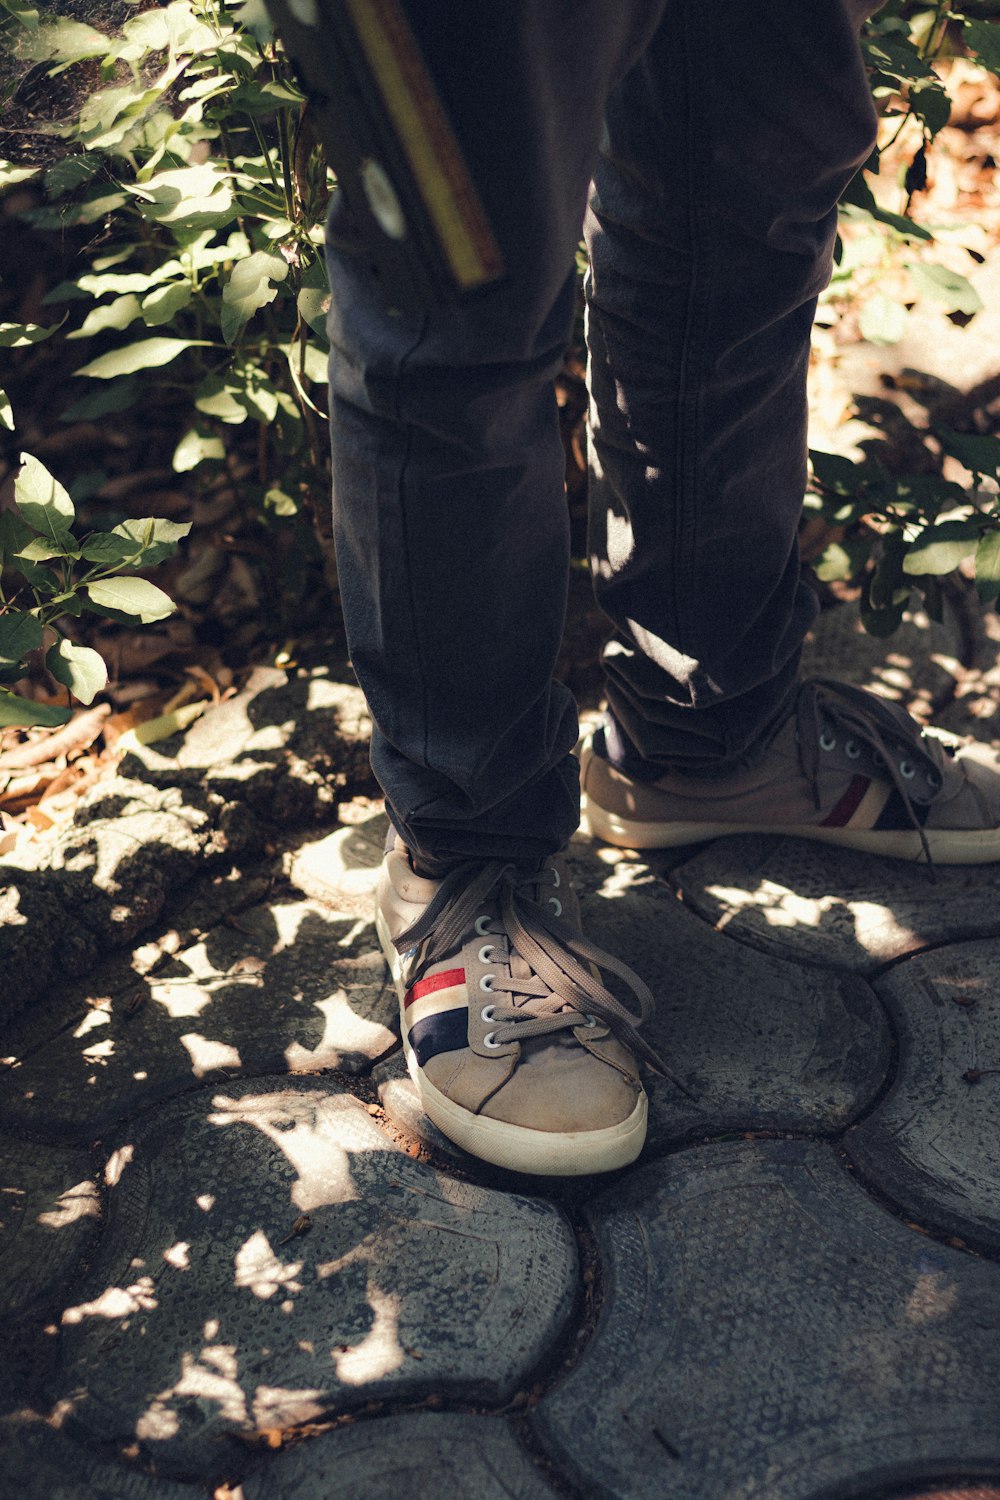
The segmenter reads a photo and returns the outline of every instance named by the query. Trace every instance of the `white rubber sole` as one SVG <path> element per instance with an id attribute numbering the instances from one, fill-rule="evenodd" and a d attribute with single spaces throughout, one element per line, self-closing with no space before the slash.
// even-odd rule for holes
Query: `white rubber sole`
<path id="1" fill-rule="evenodd" d="M 452 1102 L 426 1078 L 409 1044 L 403 1006 L 405 997 L 400 956 L 393 945 L 381 910 L 376 911 L 376 929 L 395 984 L 400 1006 L 401 1033 L 408 1070 L 428 1118 L 454 1143 L 476 1158 L 518 1173 L 546 1176 L 581 1176 L 608 1172 L 628 1165 L 638 1157 L 646 1138 L 648 1105 L 645 1093 L 640 1091 L 636 1107 L 627 1119 L 614 1126 L 595 1131 L 548 1133 L 475 1114 Z"/>
<path id="2" fill-rule="evenodd" d="M 639 849 L 668 848 L 739 834 L 762 834 L 801 838 L 882 856 L 915 862 L 926 860 L 920 838 L 915 830 L 868 830 L 798 825 L 763 827 L 758 824 L 722 824 L 718 822 L 669 822 L 630 820 L 599 807 L 585 796 L 582 800 L 581 828 L 592 836 L 617 846 Z M 1000 828 L 983 830 L 924 830 L 932 860 L 937 864 L 982 864 L 1000 860 Z"/>

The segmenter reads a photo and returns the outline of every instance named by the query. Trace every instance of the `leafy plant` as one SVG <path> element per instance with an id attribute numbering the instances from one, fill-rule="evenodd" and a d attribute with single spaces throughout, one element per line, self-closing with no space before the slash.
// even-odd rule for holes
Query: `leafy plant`
<path id="1" fill-rule="evenodd" d="M 893 343 L 905 333 L 909 304 L 928 296 L 964 323 L 983 307 L 981 299 L 965 275 L 933 258 L 942 231 L 911 217 L 912 199 L 925 187 L 936 138 L 949 119 L 951 102 L 932 64 L 940 58 L 967 50 L 985 69 L 1000 76 L 1000 27 L 969 13 L 974 6 L 914 6 L 902 0 L 890 0 L 866 26 L 863 43 L 874 95 L 884 119 L 882 144 L 848 188 L 842 205 L 843 241 L 827 302 L 861 297 L 860 332 L 872 342 Z M 871 451 L 861 462 L 814 450 L 806 512 L 823 516 L 833 537 L 814 569 L 823 581 L 854 579 L 862 581 L 862 619 L 869 632 L 884 636 L 896 629 L 916 588 L 933 618 L 942 617 L 942 579 L 973 560 L 980 599 L 987 604 L 1000 596 L 1000 440 L 990 435 L 960 433 L 933 419 L 925 429 L 908 429 L 922 460 L 921 473 L 896 475 Z M 875 194 L 884 154 L 908 136 L 913 144 L 899 178 L 899 212 L 888 210 Z M 905 300 L 887 295 L 881 288 L 888 267 L 904 272 L 910 291 Z M 944 459 L 953 459 L 970 473 L 967 487 L 942 477 Z M 868 243 L 859 252 L 858 230 L 881 241 L 882 253 L 871 255 Z"/>
<path id="2" fill-rule="evenodd" d="M 33 654 L 43 652 L 46 669 L 78 701 L 88 704 L 108 683 L 104 658 L 93 648 L 73 642 L 62 623 L 88 611 L 122 620 L 148 622 L 168 617 L 176 608 L 166 592 L 130 570 L 152 567 L 173 554 L 190 526 L 158 518 L 131 519 L 106 532 L 90 532 L 77 539 L 72 532 L 76 510 L 67 491 L 36 458 L 25 453 L 14 487 L 15 508 L 0 512 L 0 727 L 60 724 L 70 718 L 71 708 L 42 704 L 17 694 L 6 684 L 15 683 L 28 672 Z"/>
<path id="3" fill-rule="evenodd" d="M 134 14 L 113 36 L 75 20 L 34 10 L 19 0 L 0 0 L 8 15 L 5 40 L 52 77 L 74 70 L 97 71 L 97 88 L 87 90 L 73 116 L 46 125 L 47 139 L 62 142 L 60 158 L 34 174 L 46 200 L 23 215 L 36 228 L 98 228 L 82 257 L 81 271 L 54 288 L 45 300 L 72 324 L 65 337 L 107 346 L 75 370 L 84 388 L 62 413 L 63 419 L 96 418 L 168 396 L 186 398 L 192 415 L 173 456 L 176 471 L 211 475 L 247 423 L 255 428 L 256 476 L 244 488 L 269 526 L 311 514 L 310 505 L 324 463 L 322 388 L 326 377 L 325 309 L 329 296 L 321 247 L 330 180 L 305 104 L 279 46 L 270 38 L 262 8 L 219 0 L 179 0 Z M 0 174 L 0 183 L 25 180 L 24 166 Z"/>

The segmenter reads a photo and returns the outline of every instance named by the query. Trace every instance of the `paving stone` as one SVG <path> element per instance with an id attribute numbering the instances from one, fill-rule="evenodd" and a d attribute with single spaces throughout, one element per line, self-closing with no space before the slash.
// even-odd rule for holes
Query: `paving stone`
<path id="1" fill-rule="evenodd" d="M 445 1495 L 451 1500 L 553 1500 L 554 1495 L 504 1421 L 463 1415 L 422 1413 L 362 1422 L 299 1445 L 244 1481 L 245 1500 L 375 1500 L 439 1500 Z"/>
<path id="2" fill-rule="evenodd" d="M 93 1140 L 127 1116 L 186 1090 L 204 1078 L 268 1072 L 364 1071 L 398 1041 L 396 998 L 370 924 L 336 914 L 312 901 L 261 903 L 213 929 L 144 976 L 125 960 L 109 966 L 88 984 L 75 986 L 13 1028 L 4 1045 L 20 1065 L 0 1075 L 0 1123 L 56 1139 Z"/>
<path id="3" fill-rule="evenodd" d="M 823 611 L 804 645 L 801 671 L 803 677 L 824 676 L 858 685 L 901 704 L 924 721 L 951 701 L 963 672 L 961 663 L 964 647 L 962 623 L 952 608 L 945 609 L 943 623 L 933 622 L 922 610 L 907 612 L 899 629 L 888 639 L 874 637 L 864 630 L 857 603 L 847 603 Z"/>
<path id="4" fill-rule="evenodd" d="M 866 855 L 791 838 L 748 836 L 716 840 L 667 876 L 691 909 L 731 939 L 768 953 L 869 975 L 888 962 L 929 946 L 1000 934 L 1000 864 L 976 866 L 939 866 L 934 880 L 924 866 Z"/>
<path id="5" fill-rule="evenodd" d="M 126 1465 L 95 1456 L 44 1421 L 7 1418 L 0 1425 L 0 1489 L 6 1497 L 21 1495 L 27 1500 L 197 1500 L 202 1500 L 206 1491 L 143 1473 Z"/>
<path id="6" fill-rule="evenodd" d="M 651 1101 L 651 1145 L 674 1144 L 693 1136 L 737 1129 L 777 1129 L 816 1132 L 838 1131 L 869 1104 L 885 1081 L 892 1040 L 882 1007 L 865 981 L 782 961 L 731 943 L 689 913 L 639 859 L 602 859 L 609 851 L 571 845 L 571 872 L 582 897 L 585 931 L 600 946 L 625 958 L 649 984 L 658 1003 L 655 1018 L 647 1029 L 649 1039 L 699 1097 L 688 1101 L 669 1081 L 654 1077 L 646 1081 Z"/>
<path id="7" fill-rule="evenodd" d="M 58 1148 L 5 1138 L 0 1147 L 0 1321 L 23 1318 L 65 1291 L 96 1237 L 102 1207 L 88 1152 L 69 1148 Z"/>
<path id="8" fill-rule="evenodd" d="M 390 1143 L 361 1104 L 331 1080 L 278 1078 L 203 1089 L 156 1111 L 111 1142 L 108 1224 L 93 1268 L 62 1313 L 60 1365 L 48 1398 L 66 1403 L 70 1431 L 92 1442 L 137 1442 L 159 1471 L 181 1478 L 224 1476 L 234 1460 L 228 1436 L 293 1426 L 378 1399 L 418 1400 L 430 1395 L 494 1405 L 509 1398 L 561 1334 L 574 1303 L 577 1275 L 574 1238 L 560 1212 L 543 1202 L 460 1183 L 412 1160 Z"/>
<path id="9" fill-rule="evenodd" d="M 899 1061 L 893 1084 L 872 1112 L 845 1137 L 844 1145 L 866 1179 L 909 1215 L 945 1233 L 958 1236 L 995 1253 L 1000 1252 L 1000 980 L 1000 955 L 994 942 L 974 942 L 926 953 L 893 968 L 878 983 L 878 990 L 891 1010 L 899 1038 Z"/>
<path id="10" fill-rule="evenodd" d="M 25 868 L 9 862 L 0 919 L 3 923 L 4 984 L 0 990 L 0 1021 L 16 1015 L 62 980 L 91 970 L 99 954 L 131 944 L 139 933 L 162 917 L 171 898 L 203 869 L 225 860 L 253 858 L 260 850 L 260 827 L 247 809 L 203 788 L 157 788 L 119 776 L 95 788 L 80 800 L 73 823 L 48 846 L 25 850 L 24 859 L 45 859 L 45 868 Z"/>
<path id="11" fill-rule="evenodd" d="M 599 1324 L 577 1367 L 540 1402 L 530 1420 L 552 1455 L 584 1493 L 639 1500 L 661 1495 L 685 1500 L 811 1500 L 825 1496 L 886 1496 L 922 1479 L 1000 1473 L 1000 1268 L 916 1234 L 877 1206 L 822 1142 L 773 1141 L 694 1147 L 635 1174 L 597 1199 L 591 1213 L 607 1268 L 608 1288 Z"/>
<path id="12" fill-rule="evenodd" d="M 308 896 L 330 905 L 338 911 L 372 919 L 377 881 L 383 856 L 389 821 L 383 813 L 360 823 L 340 827 L 318 839 L 305 842 L 288 859 L 288 872 L 290 881 Z"/>

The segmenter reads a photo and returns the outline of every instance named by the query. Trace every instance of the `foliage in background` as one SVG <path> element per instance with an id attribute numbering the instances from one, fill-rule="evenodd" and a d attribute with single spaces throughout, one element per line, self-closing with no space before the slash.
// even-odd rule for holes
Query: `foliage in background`
<path id="1" fill-rule="evenodd" d="M 243 486 L 246 499 L 269 525 L 296 525 L 310 542 L 309 494 L 322 470 L 326 352 L 324 317 L 329 298 L 321 242 L 330 181 L 303 99 L 259 12 L 221 0 L 180 0 L 137 11 L 114 35 L 16 0 L 1 0 L 7 15 L 0 43 L 55 77 L 74 69 L 97 70 L 97 87 L 86 89 L 73 116 L 42 127 L 62 148 L 47 167 L 2 164 L 0 184 L 40 182 L 45 201 L 22 214 L 37 229 L 94 228 L 73 275 L 46 295 L 66 339 L 81 340 L 88 355 L 75 374 L 94 389 L 66 403 L 63 420 L 98 419 L 180 393 L 189 403 L 190 421 L 173 454 L 174 471 L 208 477 L 219 470 L 232 434 L 250 424 L 256 432 L 257 480 Z M 27 603 L 24 588 L 0 602 L 0 681 L 21 676 L 39 627 L 53 624 L 52 598 Z M 47 562 L 52 570 L 89 557 L 96 539 L 73 540 L 65 512 Z M 42 588 L 37 547 L 28 573 L 23 553 L 8 545 L 2 561 L 19 571 L 29 592 Z M 53 329 L 29 325 L 3 325 L 0 342 L 12 347 L 45 338 Z M 131 553 L 128 566 L 147 567 L 164 556 L 160 521 L 152 550 Z M 126 603 L 119 583 L 121 617 L 151 618 Z M 71 598 L 63 580 L 58 595 L 65 613 Z M 94 585 L 84 586 L 84 608 L 95 601 Z M 11 706 L 3 693 L 7 716 L 29 710 Z M 7 402 L 0 414 L 12 428 Z"/>
<path id="2" fill-rule="evenodd" d="M 191 418 L 173 456 L 175 471 L 209 479 L 251 428 L 258 472 L 242 490 L 264 526 L 297 528 L 298 546 L 306 546 L 312 526 L 311 496 L 322 468 L 327 287 L 320 241 L 331 182 L 303 98 L 256 0 L 237 6 L 226 0 L 124 0 L 134 13 L 112 35 L 24 0 L 0 0 L 6 18 L 0 43 L 52 80 L 85 79 L 77 106 L 46 126 L 48 164 L 0 167 L 0 186 L 31 181 L 45 196 L 23 216 L 36 228 L 89 232 L 71 276 L 46 297 L 64 339 L 82 341 L 78 388 L 62 413 L 66 420 L 96 418 L 167 398 L 185 402 Z M 838 529 L 817 570 L 822 578 L 863 578 L 865 623 L 878 634 L 894 629 L 915 585 L 935 612 L 940 604 L 939 578 L 974 553 L 983 598 L 1000 593 L 999 440 L 936 428 L 927 440 L 970 470 L 969 488 L 947 483 L 936 473 L 899 478 L 871 457 L 858 464 L 834 455 L 814 454 L 814 480 L 806 504 Z M 843 251 L 829 297 L 856 296 L 864 278 L 852 257 L 852 233 L 860 224 L 883 237 L 887 254 L 904 254 L 913 298 L 932 297 L 967 319 L 981 306 L 969 279 L 936 258 L 936 230 L 910 217 L 910 199 L 923 188 L 934 140 L 949 118 L 949 100 L 933 63 L 963 51 L 1000 76 L 1000 28 L 984 16 L 986 0 L 930 7 L 890 0 L 867 26 L 863 45 L 884 124 L 883 142 L 912 140 L 897 207 L 884 207 L 877 151 L 845 195 Z M 0 681 L 17 679 L 39 628 L 57 628 L 54 606 L 94 607 L 93 538 L 75 539 L 63 510 L 50 557 L 25 555 L 18 536 L 6 542 L 5 561 L 23 583 L 0 602 Z M 860 331 L 875 341 L 893 341 L 905 326 L 906 310 L 876 288 L 866 288 Z M 118 570 L 148 566 L 167 538 L 153 533 L 154 550 L 104 560 Z M 10 325 L 0 339 L 14 346 L 46 337 L 55 329 Z M 68 684 L 84 702 L 97 671 Z"/>
<path id="3" fill-rule="evenodd" d="M 903 0 L 889 0 L 864 29 L 863 47 L 882 124 L 879 147 L 848 189 L 841 207 L 845 234 L 827 300 L 835 304 L 856 294 L 864 279 L 849 231 L 860 226 L 882 238 L 881 267 L 903 264 L 911 292 L 905 301 L 891 299 L 878 288 L 878 271 L 869 279 L 859 321 L 861 335 L 877 343 L 894 344 L 905 332 L 909 306 L 923 296 L 942 304 L 955 321 L 967 322 L 983 307 L 968 278 L 954 269 L 955 251 L 941 264 L 939 242 L 956 238 L 911 216 L 911 199 L 926 186 L 936 138 L 949 120 L 951 104 L 933 63 L 965 53 L 994 76 L 1000 76 L 1000 30 L 983 4 L 916 6 Z M 822 515 L 837 536 L 815 566 L 823 581 L 854 579 L 862 583 L 862 618 L 869 632 L 886 636 L 896 629 L 916 587 L 933 618 L 942 617 L 942 579 L 973 558 L 981 601 L 990 602 L 1000 594 L 1000 440 L 990 435 L 961 432 L 934 421 L 921 435 L 927 473 L 895 475 L 872 453 L 857 463 L 835 454 L 811 453 L 813 476 L 805 512 Z M 885 207 L 886 187 L 879 180 L 881 157 L 892 147 L 911 142 L 897 184 L 898 212 Z M 970 473 L 967 487 L 943 479 L 940 470 L 947 455 Z M 965 251 L 971 269 L 977 257 Z"/>

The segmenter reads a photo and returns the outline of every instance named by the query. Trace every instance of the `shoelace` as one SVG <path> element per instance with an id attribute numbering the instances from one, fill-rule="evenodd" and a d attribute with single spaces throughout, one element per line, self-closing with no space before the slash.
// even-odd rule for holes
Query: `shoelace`
<path id="1" fill-rule="evenodd" d="M 626 964 L 587 940 L 532 898 L 531 891 L 540 884 L 554 884 L 554 871 L 526 874 L 500 861 L 460 865 L 448 874 L 421 917 L 393 941 L 403 955 L 416 948 L 421 950 L 408 982 L 415 982 L 431 964 L 460 948 L 486 905 L 497 902 L 500 916 L 476 930 L 506 939 L 510 949 L 507 959 L 508 977 L 495 984 L 490 996 L 508 995 L 510 1004 L 494 1003 L 495 1039 L 500 1044 L 519 1042 L 579 1026 L 583 1015 L 605 1023 L 630 1051 L 641 1057 L 689 1097 L 695 1097 L 636 1029 L 652 1015 L 655 1001 L 646 983 Z M 635 996 L 638 1016 L 621 1003 L 587 966 L 591 963 L 621 979 Z"/>
<path id="2" fill-rule="evenodd" d="M 817 809 L 820 805 L 818 778 L 824 718 L 845 729 L 872 750 L 877 769 L 883 770 L 899 793 L 908 817 L 919 837 L 926 862 L 934 879 L 934 865 L 923 825 L 917 815 L 901 767 L 911 763 L 940 787 L 945 767 L 943 746 L 930 736 L 923 736 L 919 728 L 901 708 L 862 690 L 830 679 L 816 678 L 804 683 L 800 689 L 796 707 L 799 751 L 803 772 L 810 780 Z"/>

